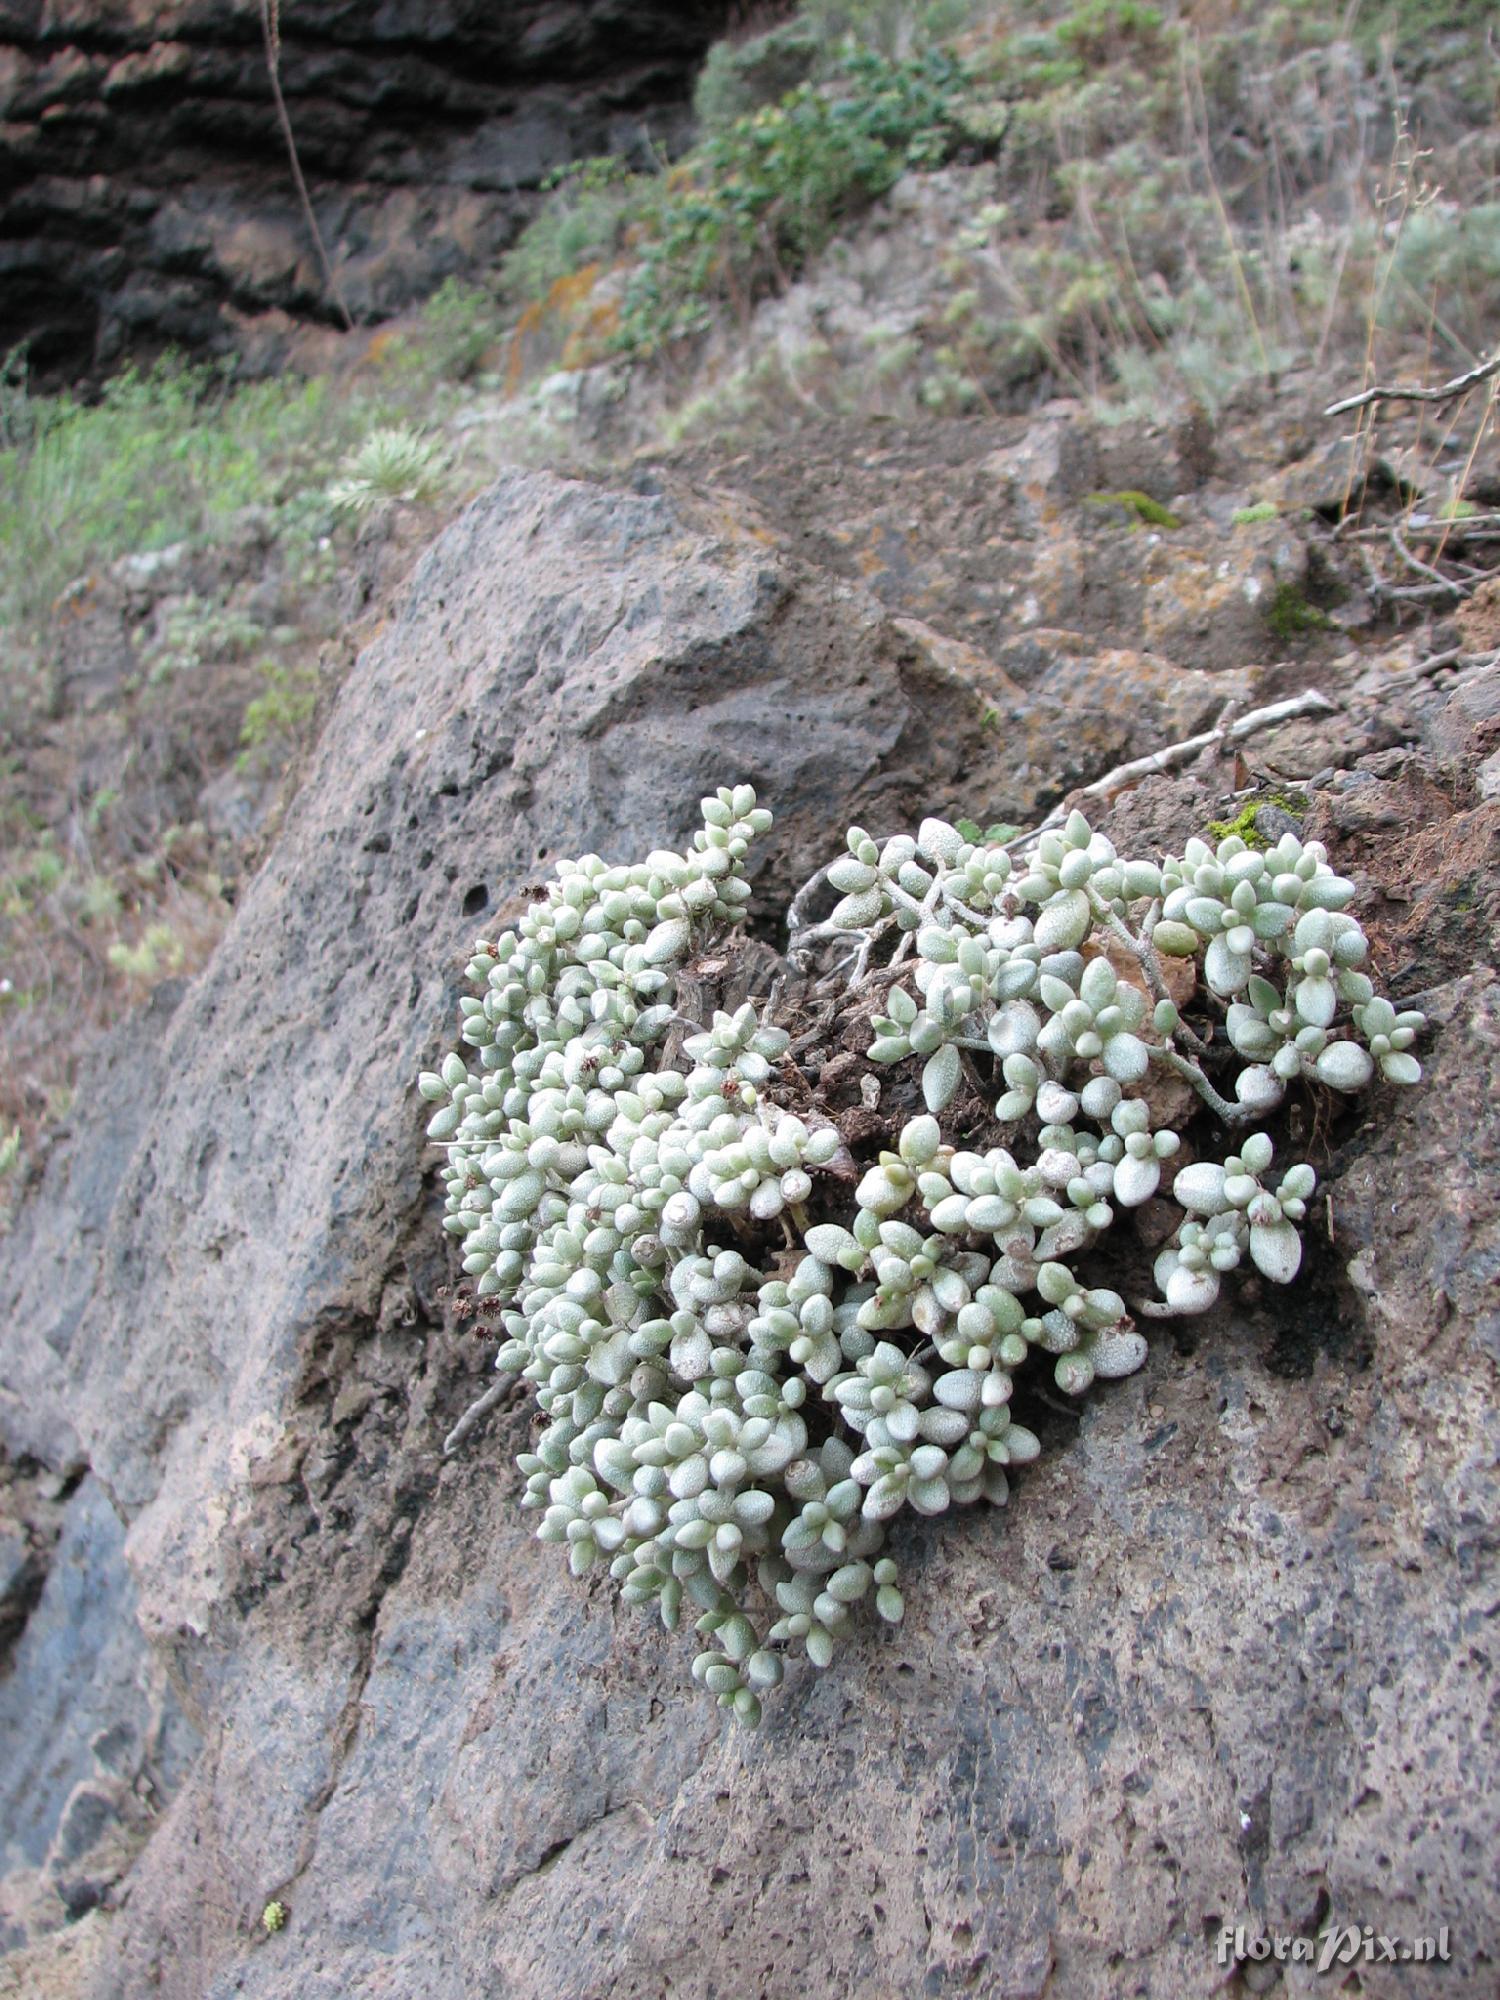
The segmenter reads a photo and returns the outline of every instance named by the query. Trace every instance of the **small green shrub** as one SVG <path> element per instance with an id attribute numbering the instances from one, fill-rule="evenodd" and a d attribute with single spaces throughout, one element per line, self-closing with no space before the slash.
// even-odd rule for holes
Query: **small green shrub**
<path id="1" fill-rule="evenodd" d="M 958 117 L 964 74 L 955 58 L 936 49 L 900 61 L 852 46 L 838 55 L 825 82 L 800 84 L 773 104 L 732 119 L 663 173 L 629 175 L 615 162 L 586 162 L 562 178 L 551 200 L 506 260 L 503 279 L 510 294 L 539 306 L 582 266 L 623 257 L 623 288 L 607 341 L 618 352 L 646 355 L 705 328 L 717 307 L 749 300 L 795 274 L 853 212 L 886 191 L 907 167 L 937 164 L 963 142 Z"/>
<path id="2" fill-rule="evenodd" d="M 1354 32 L 1366 45 L 1378 46 L 1382 38 L 1393 37 L 1399 51 L 1430 49 L 1434 37 L 1463 33 L 1493 23 L 1494 13 L 1492 0 L 1365 0 L 1352 22 Z"/>
<path id="3" fill-rule="evenodd" d="M 846 53 L 831 84 L 802 86 L 708 139 L 665 177 L 646 215 L 622 299 L 618 345 L 645 354 L 704 327 L 713 302 L 749 299 L 771 283 L 794 274 L 852 212 L 886 191 L 909 166 L 938 164 L 959 141 L 954 111 L 963 78 L 955 59 L 937 51 L 898 63 L 867 50 Z"/>
<path id="4" fill-rule="evenodd" d="M 406 426 L 385 426 L 375 429 L 345 461 L 340 478 L 328 489 L 328 501 L 335 511 L 358 519 L 397 502 L 422 504 L 435 500 L 442 491 L 447 458 L 440 443 Z"/>
<path id="5" fill-rule="evenodd" d="M 825 47 L 835 51 L 849 45 L 871 49 L 890 60 L 898 60 L 950 40 L 986 11 L 986 0 L 802 0 L 801 20 L 813 29 Z"/>
<path id="6" fill-rule="evenodd" d="M 1117 59 L 1133 45 L 1152 57 L 1164 23 L 1160 8 L 1133 0 L 1084 0 L 1058 22 L 1052 31 L 1063 46 L 1071 50 L 1089 67 Z"/>
<path id="7" fill-rule="evenodd" d="M 1491 351 L 1500 303 L 1500 202 L 1485 202 L 1464 209 L 1452 203 L 1434 202 L 1407 217 L 1393 261 L 1388 290 L 1388 323 L 1400 332 L 1421 333 L 1435 314 L 1438 331 L 1448 339 L 1456 356 L 1480 355 Z"/>
<path id="8" fill-rule="evenodd" d="M 319 682 L 316 670 L 267 659 L 260 664 L 262 691 L 246 705 L 240 732 L 241 752 L 237 763 L 244 770 L 276 749 L 294 745 L 303 737 L 317 710 Z"/>
<path id="9" fill-rule="evenodd" d="M 503 333 L 503 317 L 493 295 L 482 286 L 449 277 L 422 306 L 415 326 L 392 341 L 380 355 L 380 369 L 387 393 L 432 393 L 444 385 L 468 383 L 497 348 Z"/>
<path id="10" fill-rule="evenodd" d="M 241 658 L 267 637 L 259 623 L 247 614 L 222 603 L 212 603 L 192 592 L 170 605 L 154 640 L 140 649 L 141 662 L 148 681 L 155 684 L 191 676 L 207 666 Z"/>
<path id="11" fill-rule="evenodd" d="M 107 955 L 110 966 L 125 977 L 150 985 L 180 969 L 184 963 L 185 951 L 183 941 L 169 923 L 158 922 L 149 925 L 135 944 L 118 942 L 110 946 Z"/>
<path id="12" fill-rule="evenodd" d="M 541 303 L 558 284 L 586 266 L 615 256 L 627 223 L 641 204 L 643 190 L 654 184 L 654 177 L 633 174 L 623 161 L 613 156 L 595 156 L 575 162 L 549 176 L 547 199 L 501 262 L 501 289 L 506 296 L 518 302 Z"/>
<path id="13" fill-rule="evenodd" d="M 824 53 L 824 41 L 810 21 L 795 18 L 747 41 L 722 40 L 711 47 L 695 86 L 693 102 L 695 116 L 706 134 L 722 130 L 740 118 L 774 102 L 808 79 Z"/>

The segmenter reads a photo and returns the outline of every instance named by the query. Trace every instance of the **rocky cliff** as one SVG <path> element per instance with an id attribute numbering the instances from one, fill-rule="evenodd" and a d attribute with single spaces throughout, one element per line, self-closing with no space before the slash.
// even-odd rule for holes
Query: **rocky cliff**
<path id="1" fill-rule="evenodd" d="M 626 853 L 680 839 L 707 785 L 750 778 L 779 816 L 755 905 L 764 923 L 850 819 L 895 826 L 925 808 L 1027 810 L 1064 784 L 1307 675 L 1230 628 L 1264 547 L 1229 590 L 1223 539 L 1152 584 L 1153 538 L 1050 526 L 1032 557 L 1074 571 L 1175 655 L 1122 652 L 1038 621 L 1000 657 L 940 635 L 1004 573 L 999 510 L 1054 509 L 1069 457 L 1046 422 L 966 465 L 810 437 L 772 512 L 743 463 L 729 485 L 646 471 L 616 490 L 517 472 L 475 503 L 422 561 L 401 609 L 349 676 L 282 834 L 207 970 L 119 1031 L 17 1223 L 0 1283 L 11 1593 L 0 1979 L 48 1996 L 577 1996 L 986 1995 L 1165 2000 L 1219 1990 L 1222 1926 L 1309 1933 L 1330 1914 L 1411 1938 L 1450 1925 L 1445 1994 L 1491 1995 L 1500 1954 L 1494 1706 L 1497 1069 L 1500 995 L 1492 969 L 1497 805 L 1485 798 L 1500 698 L 1495 664 L 1438 676 L 1321 657 L 1333 714 L 1290 725 L 1257 753 L 1271 769 L 1311 773 L 1307 824 L 1371 890 L 1381 973 L 1433 1020 L 1424 1088 L 1375 1100 L 1319 1166 L 1327 1203 L 1307 1285 L 1278 1300 L 1241 1295 L 1072 1416 L 1042 1412 L 1046 1448 L 1003 1510 L 910 1525 L 906 1624 L 861 1639 L 826 1677 L 794 1671 L 754 1737 L 727 1726 L 690 1684 L 687 1647 L 568 1574 L 516 1507 L 526 1414 L 508 1407 L 454 1460 L 439 1441 L 483 1380 L 491 1344 L 443 1310 L 447 1265 L 414 1076 L 448 1037 L 466 944 L 562 852 Z M 1109 830 L 1144 846 L 1181 840 L 1216 812 L 1237 774 L 1211 755 L 1120 800 Z M 1359 1966 L 1362 1993 L 1410 1993 L 1409 1969 Z M 1289 1965 L 1286 1992 L 1330 1989 Z M 946 492 L 955 534 L 933 554 Z"/>
<path id="2" fill-rule="evenodd" d="M 304 223 L 273 108 L 259 0 L 4 0 L 0 7 L 0 353 L 25 340 L 39 377 L 76 375 L 172 342 L 198 351 L 221 348 L 270 313 L 331 320 L 336 312 Z M 727 7 L 674 0 L 450 0 L 283 0 L 278 8 L 283 88 L 316 213 L 350 312 L 375 321 L 429 294 L 443 277 L 488 269 L 532 211 L 544 176 L 570 159 L 604 151 L 635 158 L 679 139 L 694 67 L 722 23 Z"/>

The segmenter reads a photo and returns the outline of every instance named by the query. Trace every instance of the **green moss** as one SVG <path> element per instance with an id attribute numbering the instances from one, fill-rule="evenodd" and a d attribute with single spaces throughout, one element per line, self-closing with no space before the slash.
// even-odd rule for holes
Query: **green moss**
<path id="1" fill-rule="evenodd" d="M 1233 524 L 1237 526 L 1255 525 L 1278 518 L 1280 510 L 1274 501 L 1259 501 L 1235 510 L 1232 516 Z"/>
<path id="2" fill-rule="evenodd" d="M 1136 522 L 1171 531 L 1181 526 L 1181 520 L 1164 506 L 1142 491 L 1128 489 L 1116 492 L 1093 492 L 1084 496 L 1086 504 L 1104 507 L 1116 506 L 1125 510 Z"/>
<path id="3" fill-rule="evenodd" d="M 994 823 L 982 829 L 975 820 L 961 819 L 956 822 L 956 829 L 963 839 L 975 845 L 1002 845 L 1015 837 L 1022 830 L 1010 823 Z"/>
<path id="4" fill-rule="evenodd" d="M 1267 602 L 1263 615 L 1268 631 L 1277 639 L 1289 641 L 1329 629 L 1331 622 L 1325 613 L 1310 601 L 1302 589 L 1294 582 L 1286 581 L 1278 585 Z"/>
<path id="5" fill-rule="evenodd" d="M 1208 823 L 1206 836 L 1216 843 L 1237 836 L 1250 848 L 1265 849 L 1273 843 L 1257 830 L 1258 815 L 1266 808 L 1277 808 L 1299 819 L 1310 809 L 1307 795 L 1299 790 L 1268 791 L 1246 801 L 1234 818 Z"/>

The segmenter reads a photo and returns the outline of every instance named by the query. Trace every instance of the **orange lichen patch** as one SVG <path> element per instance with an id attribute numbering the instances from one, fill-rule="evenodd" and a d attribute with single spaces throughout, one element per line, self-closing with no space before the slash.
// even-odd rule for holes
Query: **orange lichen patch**
<path id="1" fill-rule="evenodd" d="M 895 629 L 918 648 L 925 659 L 941 672 L 967 684 L 988 703 L 1024 704 L 1026 698 L 1022 689 L 990 658 L 965 642 L 940 633 L 923 621 L 907 616 L 896 616 L 891 621 Z"/>
<path id="2" fill-rule="evenodd" d="M 592 307 L 582 321 L 570 333 L 564 347 L 561 364 L 566 370 L 587 367 L 603 358 L 619 328 L 620 308 L 618 300 L 610 298 Z"/>
<path id="3" fill-rule="evenodd" d="M 511 336 L 508 350 L 505 380 L 505 393 L 509 396 L 518 392 L 524 373 L 526 339 L 539 329 L 542 323 L 544 309 L 541 301 L 532 301 L 524 309 Z"/>
<path id="4" fill-rule="evenodd" d="M 372 335 L 367 345 L 362 364 L 378 367 L 385 365 L 402 344 L 404 336 L 399 327 L 387 326 Z"/>
<path id="5" fill-rule="evenodd" d="M 566 369 L 584 366 L 599 358 L 618 323 L 618 304 L 612 300 L 592 306 L 588 304 L 606 267 L 597 259 L 556 279 L 542 299 L 531 301 L 521 313 L 508 345 L 505 379 L 505 394 L 514 395 L 521 386 L 536 348 L 548 334 L 562 345 L 560 365 Z"/>
<path id="6" fill-rule="evenodd" d="M 602 263 L 595 260 L 555 280 L 546 294 L 545 305 L 547 311 L 565 316 L 575 313 L 592 292 L 603 271 Z"/>
<path id="7" fill-rule="evenodd" d="M 98 592 L 98 578 L 91 573 L 71 583 L 53 602 L 51 608 L 53 617 L 59 621 L 75 620 L 87 615 Z"/>

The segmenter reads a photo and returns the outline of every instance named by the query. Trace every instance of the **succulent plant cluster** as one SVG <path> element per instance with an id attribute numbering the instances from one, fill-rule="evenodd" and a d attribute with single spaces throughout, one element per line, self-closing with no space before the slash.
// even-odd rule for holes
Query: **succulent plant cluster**
<path id="1" fill-rule="evenodd" d="M 575 1575 L 605 1563 L 630 1603 L 655 1604 L 669 1629 L 687 1612 L 704 1643 L 693 1674 L 736 1717 L 753 1724 L 790 1651 L 826 1667 L 863 1599 L 893 1623 L 904 1609 L 888 1526 L 899 1514 L 1007 1498 L 1009 1469 L 1038 1455 L 1038 1438 L 1010 1416 L 1015 1375 L 1040 1351 L 1065 1394 L 1138 1369 L 1147 1351 L 1136 1320 L 1203 1312 L 1244 1257 L 1278 1284 L 1295 1278 L 1315 1175 L 1303 1162 L 1272 1172 L 1272 1139 L 1252 1129 L 1225 1160 L 1195 1156 L 1179 1078 L 1231 1129 L 1261 1121 L 1299 1078 L 1343 1092 L 1421 1075 L 1410 1049 L 1422 1019 L 1377 997 L 1363 969 L 1368 945 L 1321 847 L 1286 837 L 1266 854 L 1234 838 L 1156 863 L 1125 859 L 1079 815 L 1011 850 L 937 820 L 882 842 L 856 828 L 824 875 L 839 899 L 828 920 L 793 937 L 793 957 L 819 943 L 847 1004 L 869 1023 L 870 1078 L 908 1065 L 925 1108 L 891 1126 L 891 1147 L 859 1162 L 790 1059 L 788 1031 L 751 1002 L 700 1023 L 678 1015 L 676 972 L 745 911 L 747 852 L 771 821 L 744 784 L 702 801 L 703 825 L 685 852 L 654 852 L 635 865 L 567 861 L 513 931 L 476 946 L 458 1051 L 420 1081 L 445 1158 L 446 1227 L 479 1298 L 494 1301 L 506 1331 L 496 1367 L 531 1384 L 541 1428 L 519 1462 L 542 1539 L 564 1544 Z M 1156 1297 L 1127 1301 L 1081 1269 L 1119 1216 L 1169 1192 L 1182 1217 L 1155 1257 Z"/>

